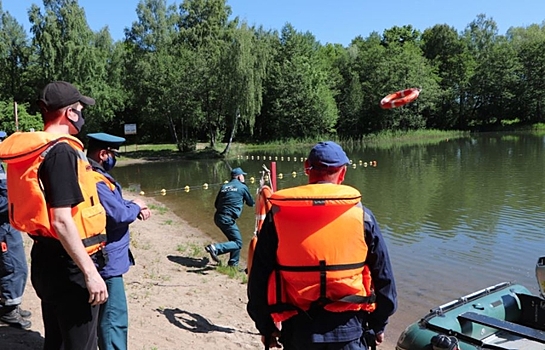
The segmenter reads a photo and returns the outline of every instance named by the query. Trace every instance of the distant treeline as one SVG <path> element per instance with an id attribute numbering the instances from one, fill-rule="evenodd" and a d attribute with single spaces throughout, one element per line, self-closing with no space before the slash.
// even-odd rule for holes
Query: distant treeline
<path id="1" fill-rule="evenodd" d="M 139 142 L 176 142 L 181 150 L 191 150 L 198 140 L 208 142 L 213 146 L 219 141 L 260 142 L 327 137 L 356 140 L 378 132 L 425 129 L 458 130 L 489 129 L 505 122 L 534 123 L 542 121 L 545 98 L 545 29 L 543 24 L 511 28 L 501 36 L 493 19 L 480 14 L 461 33 L 446 24 L 438 24 L 421 32 L 408 25 L 371 33 L 365 38 L 357 36 L 347 48 L 339 44 L 321 44 L 310 32 L 300 33 L 288 23 L 279 31 L 252 26 L 232 15 L 226 0 L 185 0 L 179 4 L 167 6 L 166 0 L 141 0 L 136 10 L 139 19 L 126 28 L 124 40 L 114 41 L 107 27 L 93 33 L 87 22 L 84 10 L 76 0 L 43 0 L 43 9 L 35 4 L 29 9 L 30 37 L 18 20 L 2 10 L 0 1 L 0 128 L 12 132 L 15 128 L 13 113 L 14 100 L 19 106 L 19 129 L 41 128 L 35 101 L 40 89 L 49 81 L 64 80 L 74 83 L 84 93 L 96 98 L 97 105 L 85 111 L 87 132 L 103 131 L 122 135 L 124 123 L 137 123 Z M 380 109 L 379 102 L 385 95 L 409 87 L 423 88 L 420 96 L 415 102 L 400 108 L 386 110 Z"/>

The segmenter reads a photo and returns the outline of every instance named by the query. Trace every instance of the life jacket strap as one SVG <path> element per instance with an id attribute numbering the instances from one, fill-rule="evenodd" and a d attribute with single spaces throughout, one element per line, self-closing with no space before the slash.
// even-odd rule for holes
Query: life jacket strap
<path id="1" fill-rule="evenodd" d="M 323 301 L 327 301 L 326 294 L 326 285 L 327 279 L 326 281 L 327 273 L 327 266 L 325 260 L 321 260 L 319 261 L 320 281 L 320 295 L 319 302 Z"/>
<path id="2" fill-rule="evenodd" d="M 275 270 L 274 271 L 275 276 L 276 292 L 276 304 L 282 304 L 282 280 L 280 272 L 281 271 L 277 269 Z"/>
<path id="3" fill-rule="evenodd" d="M 355 295 L 349 295 L 342 298 L 336 301 L 351 303 L 356 304 L 371 304 L 376 302 L 376 296 L 373 291 L 372 295 L 367 296 Z"/>
<path id="4" fill-rule="evenodd" d="M 304 312 L 302 313 L 306 312 L 302 309 L 292 304 L 282 302 L 274 304 L 268 306 L 268 309 L 271 314 L 274 313 L 281 313 L 287 311 L 298 311 L 299 313 Z"/>
<path id="5" fill-rule="evenodd" d="M 295 311 L 307 313 L 312 310 L 322 309 L 327 305 L 336 302 L 342 302 L 354 304 L 370 304 L 375 303 L 376 299 L 374 292 L 370 296 L 352 295 L 348 295 L 336 300 L 332 300 L 326 297 L 327 293 L 327 271 L 335 271 L 357 269 L 365 266 L 365 262 L 361 262 L 348 264 L 327 265 L 325 260 L 320 260 L 318 265 L 312 266 L 296 266 L 278 265 L 274 271 L 276 283 L 276 304 L 268 306 L 271 313 L 279 313 L 287 311 Z M 282 293 L 282 280 L 280 271 L 297 272 L 320 272 L 320 297 L 312 303 L 310 309 L 306 311 L 294 305 L 282 301 L 281 297 Z"/>
<path id="6" fill-rule="evenodd" d="M 82 240 L 84 247 L 88 247 L 106 242 L 107 235 L 105 234 L 99 234 L 94 236 L 83 239 Z"/>
<path id="7" fill-rule="evenodd" d="M 362 268 L 365 264 L 365 262 L 361 262 L 348 264 L 328 265 L 323 264 L 320 260 L 320 265 L 310 266 L 299 266 L 277 265 L 276 269 L 291 272 L 307 272 L 334 271 L 349 270 L 353 269 Z"/>
<path id="8" fill-rule="evenodd" d="M 281 313 L 287 311 L 296 311 L 307 314 L 312 312 L 314 310 L 319 310 L 324 308 L 328 304 L 336 302 L 343 302 L 355 304 L 371 304 L 376 302 L 376 296 L 374 293 L 369 296 L 351 295 L 346 296 L 338 300 L 334 301 L 326 298 L 317 300 L 313 302 L 309 310 L 306 311 L 292 304 L 284 302 L 279 301 L 275 304 L 268 306 L 270 313 Z"/>

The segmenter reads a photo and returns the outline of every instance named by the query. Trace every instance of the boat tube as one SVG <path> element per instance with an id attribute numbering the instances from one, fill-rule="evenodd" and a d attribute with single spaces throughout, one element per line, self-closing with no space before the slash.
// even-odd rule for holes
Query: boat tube
<path id="1" fill-rule="evenodd" d="M 432 309 L 429 313 L 420 320 L 407 327 L 400 336 L 396 346 L 396 350 L 467 350 L 494 349 L 498 350 L 515 349 L 531 350 L 536 349 L 545 349 L 545 299 L 532 295 L 528 289 L 521 285 L 504 282 L 467 295 Z"/>

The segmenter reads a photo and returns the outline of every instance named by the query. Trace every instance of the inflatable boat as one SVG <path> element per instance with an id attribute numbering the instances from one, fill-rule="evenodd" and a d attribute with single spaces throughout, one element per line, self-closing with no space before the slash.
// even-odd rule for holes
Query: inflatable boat
<path id="1" fill-rule="evenodd" d="M 507 282 L 500 283 L 464 296 L 460 298 L 434 308 L 420 320 L 408 326 L 402 333 L 397 341 L 396 350 L 470 350 L 491 349 L 502 350 L 511 349 L 532 350 L 545 350 L 545 301 L 543 297 L 545 290 L 545 257 L 540 257 L 536 266 L 536 276 L 541 292 L 541 296 L 535 296 L 524 286 Z"/>

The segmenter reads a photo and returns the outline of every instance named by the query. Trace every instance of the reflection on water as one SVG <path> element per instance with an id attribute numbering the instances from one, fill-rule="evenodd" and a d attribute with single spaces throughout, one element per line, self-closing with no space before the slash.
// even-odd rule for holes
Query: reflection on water
<path id="1" fill-rule="evenodd" d="M 545 166 L 543 137 L 526 134 L 488 134 L 462 139 L 441 141 L 433 144 L 382 149 L 357 147 L 346 148 L 350 159 L 357 165 L 348 169 L 345 183 L 357 187 L 363 193 L 363 203 L 375 213 L 389 246 L 400 297 L 400 312 L 409 310 L 420 317 L 432 307 L 473 291 L 505 280 L 519 282 L 537 294 L 537 285 L 534 278 L 534 268 L 538 257 L 545 252 L 543 241 L 545 226 L 543 181 Z M 126 187 L 135 186 L 154 196 L 185 219 L 211 236 L 211 240 L 223 239 L 221 232 L 213 225 L 214 199 L 221 183 L 229 178 L 229 167 L 239 166 L 248 172 L 247 181 L 252 193 L 256 193 L 257 181 L 250 183 L 252 177 L 258 179 L 262 164 L 270 164 L 269 158 L 277 157 L 277 172 L 284 176 L 277 181 L 280 189 L 305 183 L 302 161 L 310 148 L 305 147 L 290 154 L 276 154 L 270 151 L 246 154 L 229 164 L 219 161 L 191 161 L 134 165 L 114 169 L 114 176 Z M 238 222 L 247 244 L 254 230 L 254 212 L 247 206 Z M 372 160 L 378 161 L 376 167 L 362 165 Z M 182 190 L 187 184 L 192 188 L 188 193 Z M 161 196 L 160 189 L 167 189 L 167 196 Z M 204 183 L 208 184 L 208 189 L 201 188 Z"/>

